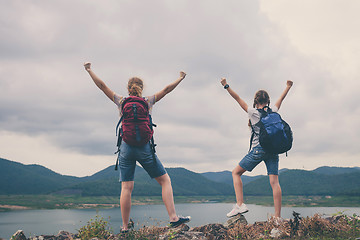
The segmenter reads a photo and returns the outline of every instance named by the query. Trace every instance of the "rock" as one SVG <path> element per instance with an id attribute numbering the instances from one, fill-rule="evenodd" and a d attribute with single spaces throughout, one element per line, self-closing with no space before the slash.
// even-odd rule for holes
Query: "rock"
<path id="1" fill-rule="evenodd" d="M 74 234 L 61 230 L 63 231 L 59 231 L 59 232 L 56 236 L 54 235 L 42 235 L 30 238 L 32 239 L 30 240 L 70 240 L 77 239 L 77 236 Z"/>
<path id="2" fill-rule="evenodd" d="M 205 240 L 207 239 L 204 234 L 205 233 L 193 231 L 189 231 L 190 227 L 188 225 L 184 224 L 183 224 L 176 228 L 169 228 L 169 230 L 164 234 L 159 236 L 159 240 L 168 240 L 172 239 L 181 240 Z"/>
<path id="3" fill-rule="evenodd" d="M 204 235 L 203 233 L 199 232 L 182 232 L 180 233 L 173 238 L 169 238 L 171 239 L 182 240 L 207 240 L 207 239 Z"/>
<path id="4" fill-rule="evenodd" d="M 221 224 L 209 224 L 202 226 L 193 228 L 192 231 L 198 232 L 202 232 L 205 235 L 206 239 L 226 239 L 227 237 L 227 231 L 228 229 Z"/>
<path id="5" fill-rule="evenodd" d="M 276 228 L 273 228 L 270 233 L 270 236 L 273 238 L 279 238 L 282 234 L 280 230 Z"/>
<path id="6" fill-rule="evenodd" d="M 12 235 L 11 239 L 14 240 L 27 240 L 27 239 L 23 231 L 24 230 L 19 230 L 14 234 Z"/>
<path id="7" fill-rule="evenodd" d="M 52 235 L 41 235 L 39 236 L 37 236 L 30 239 L 32 240 L 57 240 L 56 236 Z"/>
<path id="8" fill-rule="evenodd" d="M 204 234 L 205 233 L 200 232 L 186 231 L 184 232 L 181 231 L 177 232 L 169 232 L 163 235 L 161 235 L 159 236 L 159 240 L 168 240 L 172 239 L 181 240 L 207 240 L 207 239 Z"/>
<path id="9" fill-rule="evenodd" d="M 242 224 L 247 225 L 248 223 L 246 219 L 243 214 L 239 214 L 237 215 L 232 217 L 228 219 L 226 223 L 223 225 L 226 227 L 232 227 L 236 224 L 239 223 L 237 224 Z"/>
<path id="10" fill-rule="evenodd" d="M 56 236 L 56 240 L 66 240 L 71 239 L 71 240 L 76 238 L 77 237 L 73 234 L 66 231 L 61 230 Z"/>
<path id="11" fill-rule="evenodd" d="M 190 227 L 189 226 L 185 224 L 181 224 L 181 225 L 174 229 L 178 230 L 176 231 L 181 231 L 186 232 L 184 231 L 189 231 Z"/>

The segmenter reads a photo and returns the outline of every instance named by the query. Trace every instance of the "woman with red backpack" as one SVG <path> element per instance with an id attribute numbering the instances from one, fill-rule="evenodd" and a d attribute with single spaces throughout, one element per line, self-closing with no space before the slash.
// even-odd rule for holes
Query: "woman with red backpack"
<path id="1" fill-rule="evenodd" d="M 84 65 L 85 69 L 89 74 L 96 85 L 108 98 L 116 104 L 119 110 L 121 119 L 125 118 L 122 123 L 124 125 L 128 124 L 128 129 L 134 128 L 134 134 L 126 134 L 125 125 L 123 134 L 128 137 L 122 139 L 119 149 L 120 152 L 118 158 L 120 169 L 121 192 L 120 199 L 120 204 L 123 223 L 121 232 L 127 232 L 130 215 L 131 205 L 131 196 L 134 185 L 134 174 L 137 161 L 140 163 L 150 176 L 151 178 L 155 178 L 162 188 L 162 198 L 170 219 L 169 227 L 176 227 L 182 224 L 190 221 L 191 217 L 181 217 L 176 214 L 173 196 L 173 192 L 170 178 L 166 171 L 153 150 L 148 140 L 143 145 L 140 140 L 144 136 L 149 136 L 148 132 L 143 134 L 141 124 L 132 126 L 132 122 L 141 120 L 148 121 L 148 119 L 143 118 L 142 114 L 146 112 L 151 115 L 152 106 L 177 87 L 180 82 L 185 78 L 186 73 L 180 71 L 180 77 L 175 81 L 154 95 L 146 97 L 142 97 L 143 86 L 143 82 L 140 78 L 134 77 L 128 81 L 128 89 L 129 97 L 124 97 L 117 94 L 110 89 L 91 69 L 91 63 L 87 62 Z M 133 136 L 134 140 L 125 142 Z M 129 115 L 127 121 L 125 114 Z M 140 144 L 135 144 L 137 139 Z M 146 103 L 144 107 L 143 101 Z M 150 121 L 147 125 L 151 125 Z M 152 135 L 151 128 L 150 133 Z"/>

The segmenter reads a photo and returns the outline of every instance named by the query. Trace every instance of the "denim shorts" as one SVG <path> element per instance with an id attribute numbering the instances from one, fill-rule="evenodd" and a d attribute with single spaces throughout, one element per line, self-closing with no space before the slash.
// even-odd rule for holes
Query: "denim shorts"
<path id="1" fill-rule="evenodd" d="M 260 162 L 264 161 L 266 165 L 268 175 L 278 175 L 279 158 L 278 154 L 272 154 L 266 153 L 260 145 L 256 145 L 239 163 L 240 167 L 241 167 L 247 171 L 252 171 Z"/>
<path id="2" fill-rule="evenodd" d="M 120 147 L 120 152 L 118 156 L 119 160 L 120 176 L 120 181 L 134 181 L 134 175 L 136 166 L 136 162 L 139 162 L 143 168 L 144 168 L 151 178 L 155 178 L 166 174 L 166 171 L 162 164 L 158 158 L 155 153 L 153 156 L 152 151 L 150 147 L 150 143 L 140 147 L 135 146 L 131 146 L 126 143 L 123 140 Z M 154 159 L 154 155 L 155 155 L 155 162 Z"/>

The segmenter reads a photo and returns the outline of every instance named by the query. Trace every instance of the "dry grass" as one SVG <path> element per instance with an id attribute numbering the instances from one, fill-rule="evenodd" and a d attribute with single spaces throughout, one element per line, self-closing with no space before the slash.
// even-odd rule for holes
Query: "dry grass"
<path id="1" fill-rule="evenodd" d="M 277 229 L 279 234 L 276 238 L 285 239 L 355 239 L 360 237 L 360 218 L 355 215 L 351 217 L 343 215 L 339 215 L 328 218 L 325 218 L 317 214 L 311 217 L 301 218 L 298 214 L 294 212 L 294 219 L 282 222 L 278 224 L 274 221 L 261 222 L 247 225 L 237 225 L 232 228 L 228 229 L 228 239 L 272 239 L 271 233 L 273 229 Z"/>
<path id="2" fill-rule="evenodd" d="M 299 214 L 294 212 L 293 219 L 283 221 L 279 223 L 272 219 L 265 222 L 257 222 L 253 224 L 237 224 L 228 228 L 221 224 L 210 224 L 190 229 L 185 225 L 175 229 L 171 229 L 167 227 L 145 227 L 123 234 L 114 235 L 109 238 L 114 240 L 121 239 L 129 240 L 134 239 L 146 240 L 161 239 L 171 240 L 169 239 L 208 239 L 212 240 L 229 239 L 296 239 L 300 240 L 305 239 L 356 239 L 360 237 L 360 218 L 355 215 L 350 217 L 342 214 L 326 218 L 317 214 L 311 217 L 301 218 Z M 275 237 L 274 233 L 278 234 Z"/>

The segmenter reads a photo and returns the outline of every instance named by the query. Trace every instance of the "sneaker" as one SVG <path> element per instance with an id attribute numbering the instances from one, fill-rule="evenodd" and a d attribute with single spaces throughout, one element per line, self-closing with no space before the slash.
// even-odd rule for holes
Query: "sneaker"
<path id="1" fill-rule="evenodd" d="M 241 214 L 245 213 L 249 211 L 247 207 L 243 202 L 239 207 L 236 203 L 235 205 L 231 211 L 227 214 L 227 218 L 228 216 L 229 218 L 235 216 L 239 214 Z"/>
<path id="2" fill-rule="evenodd" d="M 129 233 L 130 231 L 134 229 L 134 223 L 132 219 L 130 218 L 129 222 L 127 226 L 129 228 L 125 229 L 122 229 L 121 227 L 120 233 L 123 234 Z"/>
<path id="3" fill-rule="evenodd" d="M 128 229 L 121 229 L 120 233 L 122 234 L 126 234 L 130 232 L 130 230 Z"/>
<path id="4" fill-rule="evenodd" d="M 134 229 L 134 223 L 132 219 L 130 218 L 128 225 L 128 229 Z"/>
<path id="5" fill-rule="evenodd" d="M 192 219 L 191 218 L 190 216 L 185 217 L 179 216 L 179 220 L 174 222 L 170 222 L 169 227 L 175 228 L 176 227 L 180 226 L 180 225 L 188 222 Z"/>

